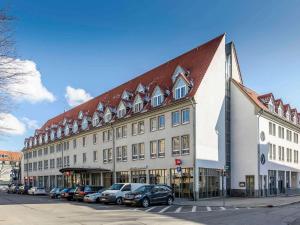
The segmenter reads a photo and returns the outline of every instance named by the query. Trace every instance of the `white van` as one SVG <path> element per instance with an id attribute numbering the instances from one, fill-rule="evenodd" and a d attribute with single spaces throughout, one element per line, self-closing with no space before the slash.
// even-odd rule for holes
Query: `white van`
<path id="1" fill-rule="evenodd" d="M 119 205 L 120 205 L 123 203 L 123 199 L 126 193 L 133 191 L 142 186 L 146 184 L 142 183 L 115 183 L 108 189 L 103 192 L 102 191 L 102 195 L 100 199 L 100 202 L 102 202 L 106 204 L 111 203 L 115 203 Z"/>

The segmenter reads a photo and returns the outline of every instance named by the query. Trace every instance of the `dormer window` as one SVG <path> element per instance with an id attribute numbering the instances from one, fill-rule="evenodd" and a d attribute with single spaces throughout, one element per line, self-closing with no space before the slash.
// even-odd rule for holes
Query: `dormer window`
<path id="1" fill-rule="evenodd" d="M 63 121 L 63 125 L 64 127 L 67 122 L 67 119 L 65 117 Z"/>
<path id="2" fill-rule="evenodd" d="M 145 87 L 140 83 L 137 88 L 136 91 L 136 93 L 145 93 Z"/>
<path id="3" fill-rule="evenodd" d="M 294 125 L 295 124 L 299 123 L 298 122 L 296 114 L 295 114 L 293 118 Z"/>
<path id="4" fill-rule="evenodd" d="M 174 100 L 180 99 L 186 96 L 188 91 L 187 92 L 188 88 L 187 83 L 181 78 L 179 78 L 176 83 L 174 87 L 174 96 L 172 96 L 176 99 Z"/>
<path id="5" fill-rule="evenodd" d="M 62 130 L 60 126 L 57 131 L 57 137 L 60 138 L 61 138 L 62 132 Z"/>
<path id="6" fill-rule="evenodd" d="M 64 130 L 64 135 L 67 136 L 69 135 L 69 126 L 70 125 L 66 124 Z"/>
<path id="7" fill-rule="evenodd" d="M 275 111 L 274 105 L 271 99 L 268 104 L 269 111 L 270 110 L 273 114 Z"/>
<path id="8" fill-rule="evenodd" d="M 37 139 L 38 138 L 34 137 L 34 145 L 37 145 Z"/>
<path id="9" fill-rule="evenodd" d="M 41 134 L 40 136 L 39 134 L 39 144 L 42 144 L 42 139 L 43 139 Z"/>
<path id="10" fill-rule="evenodd" d="M 134 102 L 133 108 L 133 112 L 135 113 L 140 112 L 143 108 L 143 101 L 140 96 L 141 95 L 137 95 Z"/>
<path id="11" fill-rule="evenodd" d="M 48 133 L 46 133 L 44 137 L 44 142 L 47 143 L 48 141 Z"/>
<path id="12" fill-rule="evenodd" d="M 174 83 L 176 80 L 179 74 L 181 74 L 185 75 L 187 73 L 182 67 L 178 65 L 175 70 L 172 76 L 172 82 Z"/>
<path id="13" fill-rule="evenodd" d="M 124 91 L 121 98 L 124 100 L 130 100 L 131 95 L 132 94 L 127 91 Z"/>
<path id="14" fill-rule="evenodd" d="M 103 112 L 104 110 L 104 106 L 100 101 L 97 107 L 97 110 Z"/>
<path id="15" fill-rule="evenodd" d="M 160 106 L 162 103 L 164 99 L 163 95 L 160 88 L 158 87 L 156 87 L 153 94 L 151 101 L 152 106 L 155 107 Z"/>
<path id="16" fill-rule="evenodd" d="M 88 127 L 88 121 L 87 117 L 84 117 L 81 125 L 82 130 L 86 130 Z"/>
<path id="17" fill-rule="evenodd" d="M 290 121 L 291 119 L 291 115 L 289 110 L 287 110 L 286 115 L 286 119 Z"/>
<path id="18" fill-rule="evenodd" d="M 30 139 L 29 144 L 30 149 L 32 146 L 32 139 Z"/>
<path id="19" fill-rule="evenodd" d="M 99 117 L 97 113 L 94 113 L 92 120 L 92 124 L 94 128 L 95 127 L 98 125 L 99 121 Z"/>
<path id="20" fill-rule="evenodd" d="M 78 114 L 78 119 L 80 119 L 80 121 L 83 117 L 83 112 L 81 110 Z"/>
<path id="21" fill-rule="evenodd" d="M 281 117 L 283 117 L 283 110 L 281 106 L 279 106 L 278 109 L 278 115 Z"/>
<path id="22" fill-rule="evenodd" d="M 112 118 L 112 114 L 110 110 L 108 109 L 107 109 L 104 115 L 104 120 L 106 123 L 110 121 Z"/>
<path id="23" fill-rule="evenodd" d="M 126 106 L 125 106 L 123 101 L 121 101 L 119 105 L 117 110 L 119 110 L 117 112 L 118 118 L 121 118 L 125 116 L 126 114 Z"/>
<path id="24" fill-rule="evenodd" d="M 74 134 L 77 133 L 78 129 L 78 125 L 77 121 L 74 121 L 73 124 L 72 131 Z"/>
<path id="25" fill-rule="evenodd" d="M 53 130 L 51 130 L 50 138 L 52 142 L 55 138 L 55 131 Z"/>

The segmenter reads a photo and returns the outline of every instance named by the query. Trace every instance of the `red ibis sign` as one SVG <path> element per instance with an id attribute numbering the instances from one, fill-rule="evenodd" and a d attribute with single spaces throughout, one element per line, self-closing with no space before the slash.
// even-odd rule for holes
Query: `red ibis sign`
<path id="1" fill-rule="evenodd" d="M 175 165 L 180 166 L 182 164 L 182 160 L 180 159 L 175 159 Z"/>

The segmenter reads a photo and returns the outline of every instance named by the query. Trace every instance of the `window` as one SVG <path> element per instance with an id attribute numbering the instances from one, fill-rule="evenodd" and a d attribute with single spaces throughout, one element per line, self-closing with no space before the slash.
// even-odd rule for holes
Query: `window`
<path id="1" fill-rule="evenodd" d="M 69 142 L 67 141 L 63 143 L 64 150 L 69 150 Z"/>
<path id="2" fill-rule="evenodd" d="M 181 138 L 182 152 L 180 153 L 185 154 L 189 154 L 190 152 L 190 144 L 189 135 L 183 135 Z"/>
<path id="3" fill-rule="evenodd" d="M 157 156 L 157 141 L 151 141 L 150 144 L 150 158 L 156 158 Z"/>
<path id="4" fill-rule="evenodd" d="M 85 163 L 87 159 L 86 154 L 87 153 L 83 153 L 82 157 L 83 155 L 83 163 Z"/>
<path id="5" fill-rule="evenodd" d="M 98 125 L 99 121 L 99 117 L 96 112 L 93 117 L 92 122 L 93 127 L 96 127 Z"/>
<path id="6" fill-rule="evenodd" d="M 39 161 L 38 164 L 38 170 L 42 170 L 43 168 L 43 161 Z"/>
<path id="7" fill-rule="evenodd" d="M 294 163 L 298 163 L 299 162 L 298 159 L 298 151 L 296 150 L 294 150 Z"/>
<path id="8" fill-rule="evenodd" d="M 73 155 L 73 164 L 76 165 L 77 163 L 77 155 Z"/>
<path id="9" fill-rule="evenodd" d="M 106 130 L 108 131 L 104 131 L 103 134 L 103 142 L 107 142 L 112 140 L 112 130 Z"/>
<path id="10" fill-rule="evenodd" d="M 133 123 L 132 126 L 132 136 L 138 135 L 137 134 L 137 129 L 138 131 L 137 127 L 138 127 L 137 123 Z"/>
<path id="11" fill-rule="evenodd" d="M 118 139 L 122 138 L 126 138 L 127 134 L 127 126 L 125 126 L 127 125 L 116 128 L 116 138 Z"/>
<path id="12" fill-rule="evenodd" d="M 158 129 L 164 129 L 165 127 L 165 119 L 164 115 L 160 115 L 158 118 Z"/>
<path id="13" fill-rule="evenodd" d="M 132 147 L 132 160 L 137 160 L 138 158 L 138 145 L 137 144 L 133 144 Z"/>
<path id="14" fill-rule="evenodd" d="M 98 152 L 97 151 L 93 151 L 93 160 L 94 162 L 98 161 Z"/>
<path id="15" fill-rule="evenodd" d="M 38 151 L 38 156 L 41 157 L 43 152 L 43 151 L 44 150 L 40 149 Z"/>
<path id="16" fill-rule="evenodd" d="M 86 137 L 82 137 L 82 146 L 85 147 L 86 145 Z"/>
<path id="17" fill-rule="evenodd" d="M 121 118 L 125 116 L 126 114 L 126 108 L 122 108 L 118 110 L 118 118 Z"/>
<path id="18" fill-rule="evenodd" d="M 269 123 L 269 134 L 275 136 L 276 136 L 276 125 L 274 123 L 270 122 Z"/>
<path id="19" fill-rule="evenodd" d="M 151 102 L 153 107 L 156 107 L 161 105 L 163 101 L 163 96 L 159 87 L 156 87 L 154 94 L 153 94 Z"/>
<path id="20" fill-rule="evenodd" d="M 34 162 L 33 165 L 33 171 L 37 171 L 37 162 Z"/>
<path id="21" fill-rule="evenodd" d="M 76 139 L 73 139 L 73 149 L 76 149 L 77 145 L 77 143 Z"/>
<path id="22" fill-rule="evenodd" d="M 37 150 L 33 151 L 33 158 L 37 157 L 37 151 L 35 151 Z"/>
<path id="23" fill-rule="evenodd" d="M 182 124 L 186 124 L 190 122 L 190 109 L 183 109 L 182 112 Z"/>
<path id="24" fill-rule="evenodd" d="M 122 146 L 122 161 L 127 161 L 127 146 Z"/>
<path id="25" fill-rule="evenodd" d="M 135 113 L 140 112 L 143 108 L 143 103 L 142 102 L 138 102 L 140 103 L 136 103 L 134 106 L 134 109 L 133 110 Z"/>
<path id="26" fill-rule="evenodd" d="M 298 138 L 299 138 L 297 133 L 294 133 L 294 143 L 298 144 Z"/>
<path id="27" fill-rule="evenodd" d="M 273 113 L 275 112 L 275 109 L 272 101 L 271 99 L 268 105 L 269 110 Z"/>
<path id="28" fill-rule="evenodd" d="M 50 146 L 50 154 L 54 153 L 54 146 L 52 146 L 54 145 Z"/>
<path id="29" fill-rule="evenodd" d="M 97 140 L 97 135 L 95 134 L 93 134 L 93 144 L 96 144 Z"/>
<path id="30" fill-rule="evenodd" d="M 44 155 L 48 155 L 48 147 L 45 147 L 44 150 Z"/>
<path id="31" fill-rule="evenodd" d="M 144 143 L 139 143 L 138 147 L 139 145 L 139 159 L 144 159 L 145 157 L 145 148 Z"/>
<path id="32" fill-rule="evenodd" d="M 276 160 L 276 145 L 274 144 L 269 143 L 269 159 L 271 160 L 273 160 L 271 159 Z"/>
<path id="33" fill-rule="evenodd" d="M 112 149 L 110 149 L 112 148 L 108 149 L 108 161 L 109 163 L 112 162 Z"/>
<path id="34" fill-rule="evenodd" d="M 292 149 L 287 148 L 286 151 L 287 149 L 287 162 L 292 162 Z"/>
<path id="35" fill-rule="evenodd" d="M 50 159 L 50 169 L 56 168 L 55 167 L 55 159 Z"/>
<path id="36" fill-rule="evenodd" d="M 158 125 L 156 116 L 155 118 L 151 118 L 150 121 L 150 131 L 156 131 L 157 129 L 157 125 Z"/>
<path id="37" fill-rule="evenodd" d="M 122 147 L 117 147 L 116 150 L 116 159 L 117 161 L 121 161 L 122 159 Z"/>
<path id="38" fill-rule="evenodd" d="M 139 123 L 138 121 L 138 134 L 143 134 L 144 132 L 144 121 L 140 121 Z"/>
<path id="39" fill-rule="evenodd" d="M 292 132 L 291 131 L 287 129 L 286 132 L 286 139 L 291 142 L 292 140 Z"/>
<path id="40" fill-rule="evenodd" d="M 176 100 L 179 99 L 180 99 L 186 96 L 187 92 L 187 84 L 181 79 L 180 78 L 177 82 L 175 89 L 175 96 L 174 96 Z"/>
<path id="41" fill-rule="evenodd" d="M 180 138 L 178 135 L 177 137 L 173 137 L 172 140 L 172 155 L 180 155 Z"/>
<path id="42" fill-rule="evenodd" d="M 158 157 L 165 157 L 165 140 L 163 139 L 159 140 L 158 141 Z"/>
<path id="43" fill-rule="evenodd" d="M 110 121 L 112 117 L 112 115 L 110 111 L 108 109 L 104 116 L 104 120 L 106 123 Z"/>
<path id="44" fill-rule="evenodd" d="M 284 139 L 284 135 L 285 137 L 284 132 L 284 128 L 280 126 L 278 126 L 278 134 L 279 138 Z"/>
<path id="45" fill-rule="evenodd" d="M 172 126 L 176 126 L 180 124 L 180 116 L 179 111 L 174 111 L 176 112 L 172 112 Z"/>

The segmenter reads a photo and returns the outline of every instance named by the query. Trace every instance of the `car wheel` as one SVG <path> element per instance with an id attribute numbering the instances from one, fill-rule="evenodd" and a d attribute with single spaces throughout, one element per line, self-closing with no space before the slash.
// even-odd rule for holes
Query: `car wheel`
<path id="1" fill-rule="evenodd" d="M 100 198 L 97 198 L 96 201 L 96 203 L 99 203 L 100 202 Z"/>
<path id="2" fill-rule="evenodd" d="M 172 205 L 173 203 L 173 198 L 172 197 L 168 197 L 167 200 L 167 205 Z"/>
<path id="3" fill-rule="evenodd" d="M 148 198 L 144 198 L 142 201 L 142 206 L 145 208 L 149 207 L 150 203 Z"/>
<path id="4" fill-rule="evenodd" d="M 116 200 L 116 204 L 118 205 L 122 205 L 123 202 L 121 197 L 118 197 Z"/>

